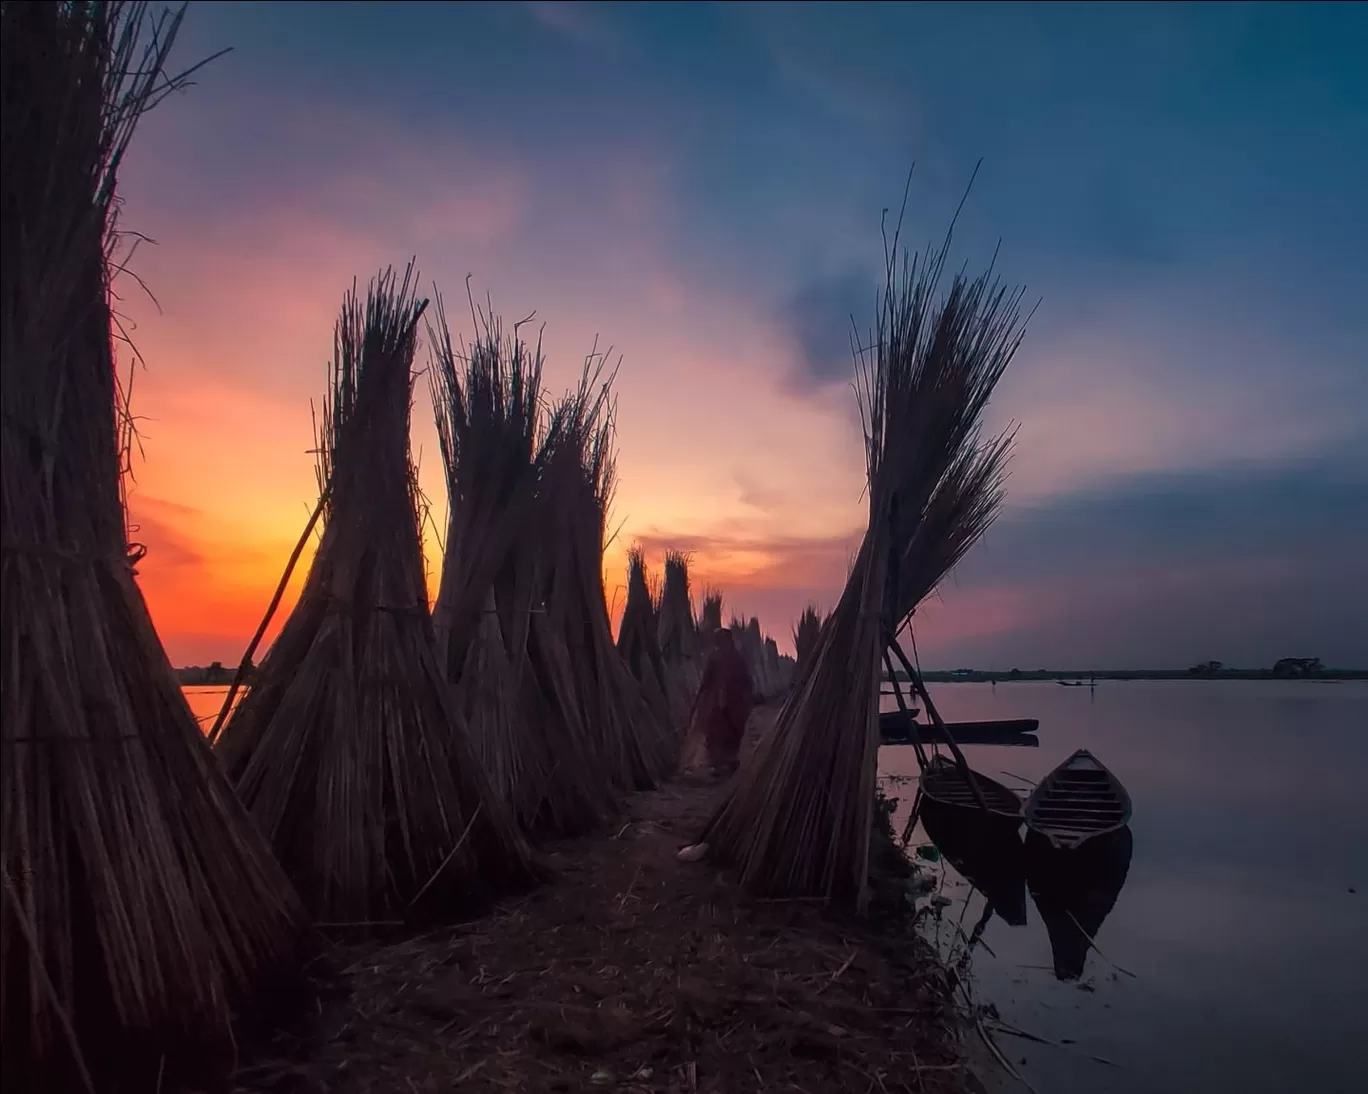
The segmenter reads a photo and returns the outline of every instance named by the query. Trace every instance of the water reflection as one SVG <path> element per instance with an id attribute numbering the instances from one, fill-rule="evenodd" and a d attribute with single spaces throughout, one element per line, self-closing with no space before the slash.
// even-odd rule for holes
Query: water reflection
<path id="1" fill-rule="evenodd" d="M 996 914 L 1011 926 L 1025 926 L 1027 921 L 1025 861 L 1022 842 L 1015 824 L 1000 823 L 977 816 L 966 810 L 948 807 L 923 796 L 914 806 L 926 834 L 945 860 L 985 898 L 985 910 L 975 937 L 980 936 L 992 915 Z"/>
<path id="2" fill-rule="evenodd" d="M 1129 826 L 1070 850 L 1057 849 L 1034 833 L 1028 833 L 1024 846 L 1026 882 L 1049 937 L 1055 975 L 1060 981 L 1076 981 L 1082 977 L 1086 961 L 1104 921 L 1114 908 L 1125 883 L 1133 853 L 1133 836 Z"/>
<path id="3" fill-rule="evenodd" d="M 208 733 L 217 719 L 229 689 L 221 686 L 195 686 L 181 688 L 191 710 L 204 733 Z M 235 707 L 246 691 L 242 688 L 234 699 Z"/>
<path id="4" fill-rule="evenodd" d="M 1077 748 L 1088 748 L 1114 770 L 1136 801 L 1131 852 L 1115 900 L 1096 928 L 1078 980 L 1058 980 L 1056 965 L 1068 973 L 1070 943 L 1077 969 L 1078 936 L 1067 916 L 1060 955 L 1036 897 L 1027 902 L 1028 925 L 1014 928 L 994 911 L 975 949 L 972 972 L 974 997 L 993 1004 L 1004 1021 L 1052 1043 L 1013 1039 L 1004 1048 L 1036 1089 L 1057 1094 L 1207 1094 L 1214 1089 L 1269 1094 L 1304 1088 L 1331 1094 L 1361 1087 L 1363 1015 L 1368 1014 L 1368 932 L 1363 931 L 1363 902 L 1368 891 L 1368 815 L 1362 790 L 1368 779 L 1368 683 L 1186 681 L 1107 682 L 1095 690 L 1029 683 L 933 685 L 933 697 L 946 721 L 1040 718 L 1039 749 L 971 745 L 964 750 L 973 769 L 1026 789 Z M 949 901 L 927 925 L 951 951 L 963 945 L 955 920 L 968 932 L 988 901 L 948 857 L 941 890 Z M 880 749 L 881 776 L 915 778 L 916 766 L 910 747 Z M 1288 777 L 1299 761 L 1314 757 L 1315 779 Z M 1033 886 L 1053 915 L 1049 879 Z M 1080 1058 L 1085 1052 L 1122 1065 L 1110 1069 Z M 908 794 L 895 821 L 901 829 L 914 795 Z M 913 843 L 932 840 L 919 823 Z"/>

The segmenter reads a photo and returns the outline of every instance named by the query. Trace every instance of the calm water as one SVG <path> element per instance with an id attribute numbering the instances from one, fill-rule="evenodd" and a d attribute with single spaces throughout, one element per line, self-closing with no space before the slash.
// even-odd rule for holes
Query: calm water
<path id="1" fill-rule="evenodd" d="M 1094 940 L 1108 960 L 1136 975 L 1122 976 L 1093 952 L 1078 985 L 1055 980 L 1047 935 L 1028 899 L 1028 924 L 1018 929 L 990 919 L 972 964 L 976 994 L 997 1006 L 1005 1022 L 1051 1040 L 1076 1042 L 1064 1049 L 998 1034 L 997 1042 L 1041 1094 L 1287 1094 L 1295 1090 L 1325 1094 L 1367 1089 L 1363 1041 L 1368 1040 L 1368 682 L 1103 682 L 1093 691 L 1044 683 L 938 685 L 932 695 L 947 720 L 1035 716 L 1041 723 L 1037 749 L 966 746 L 974 767 L 1009 785 L 1021 785 L 1003 771 L 1035 781 L 1078 747 L 1088 747 L 1124 781 L 1134 800 L 1134 852 L 1124 889 Z M 948 923 L 962 916 L 966 932 L 983 911 L 983 899 L 946 866 L 944 938 L 958 937 Z M 191 688 L 185 690 L 195 714 L 211 725 L 227 689 Z M 882 774 L 916 775 L 915 759 L 907 747 L 881 751 Z M 909 808 L 914 786 L 891 790 Z M 1102 1056 L 1120 1067 L 1096 1064 L 1080 1054 Z"/>
<path id="2" fill-rule="evenodd" d="M 1107 959 L 1136 976 L 1120 975 L 1094 952 L 1078 984 L 1055 980 L 1048 937 L 1031 902 L 1025 928 L 991 919 L 972 963 L 976 995 L 996 1004 L 1005 1022 L 1050 1040 L 1077 1042 L 1065 1049 L 998 1035 L 1002 1049 L 1041 1094 L 1183 1094 L 1215 1091 L 1278 1094 L 1299 1090 L 1327 1094 L 1368 1088 L 1368 743 L 1368 683 L 1225 682 L 1105 682 L 1094 691 L 1045 683 L 932 685 L 937 707 L 947 719 L 1039 717 L 1039 748 L 965 747 L 972 766 L 1010 786 L 1021 785 L 1003 771 L 1035 781 L 1076 748 L 1088 747 L 1122 779 L 1134 799 L 1134 851 L 1126 883 L 1094 941 Z M 945 921 L 961 918 L 967 932 L 983 910 L 983 899 L 947 867 Z M 915 758 L 908 747 L 881 750 L 882 774 L 916 774 Z M 909 808 L 915 787 L 890 790 Z M 1086 1060 L 1081 1053 L 1105 1057 L 1116 1069 Z M 947 922 L 941 937 L 959 937 Z"/>
<path id="3" fill-rule="evenodd" d="M 192 711 L 206 732 L 213 726 L 229 689 L 225 687 L 184 687 L 182 690 Z"/>

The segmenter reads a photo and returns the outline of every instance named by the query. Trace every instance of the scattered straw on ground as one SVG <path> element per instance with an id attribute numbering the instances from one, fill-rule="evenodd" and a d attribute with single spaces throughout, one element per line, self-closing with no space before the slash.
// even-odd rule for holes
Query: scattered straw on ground
<path id="1" fill-rule="evenodd" d="M 477 922 L 390 944 L 337 945 L 312 1028 L 275 1047 L 280 1059 L 257 1061 L 237 1076 L 238 1091 L 343 1094 L 469 1092 L 634 1091 L 958 1092 L 981 1089 L 960 1058 L 960 1021 L 944 969 L 906 927 L 827 920 L 813 904 L 746 901 L 707 865 L 678 863 L 675 852 L 695 836 L 723 790 L 715 781 L 685 778 L 629 799 L 626 815 L 601 835 L 559 845 L 550 854 L 559 875 L 553 883 Z"/>

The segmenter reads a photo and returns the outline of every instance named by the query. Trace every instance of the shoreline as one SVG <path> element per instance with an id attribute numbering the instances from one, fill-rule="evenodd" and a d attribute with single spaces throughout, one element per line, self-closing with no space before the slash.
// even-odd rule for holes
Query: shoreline
<path id="1" fill-rule="evenodd" d="M 1258 669 L 1223 669 L 1199 674 L 1190 670 L 1139 670 L 1075 671 L 1041 670 L 1028 671 L 926 670 L 921 674 L 927 683 L 1013 683 L 1081 681 L 1086 685 L 1090 680 L 1115 682 L 1126 681 L 1274 681 L 1303 683 L 1338 682 L 1368 680 L 1368 670 L 1354 669 L 1328 669 L 1305 675 L 1286 675 Z M 906 683 L 907 677 L 899 671 L 896 679 Z"/>
<path id="2" fill-rule="evenodd" d="M 917 931 L 905 897 L 907 874 L 881 856 L 872 861 L 876 897 L 863 920 L 825 915 L 814 902 L 751 900 L 713 866 L 677 862 L 676 850 L 691 841 L 725 791 L 724 782 L 682 774 L 656 790 L 632 794 L 620 819 L 604 831 L 543 849 L 555 878 L 475 921 L 400 940 L 350 941 L 334 929 L 315 981 L 319 1004 L 307 1025 L 278 1038 L 235 1076 L 234 1094 L 361 1094 L 472 1091 L 566 1092 L 592 1089 L 730 1094 L 744 1090 L 799 1089 L 811 1094 L 902 1088 L 934 1094 L 979 1094 L 999 1087 L 955 996 L 954 975 Z M 750 745 L 770 726 L 778 707 L 758 708 L 747 735 Z"/>

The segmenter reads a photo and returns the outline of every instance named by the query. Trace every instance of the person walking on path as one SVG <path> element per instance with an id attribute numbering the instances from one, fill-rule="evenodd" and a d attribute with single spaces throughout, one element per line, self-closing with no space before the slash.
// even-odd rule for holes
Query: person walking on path
<path id="1" fill-rule="evenodd" d="M 754 698 L 754 685 L 749 669 L 729 629 L 721 628 L 715 633 L 714 646 L 705 665 L 694 707 L 694 715 L 699 719 L 706 750 L 707 762 L 715 774 L 729 774 L 737 770 L 743 736 Z"/>

